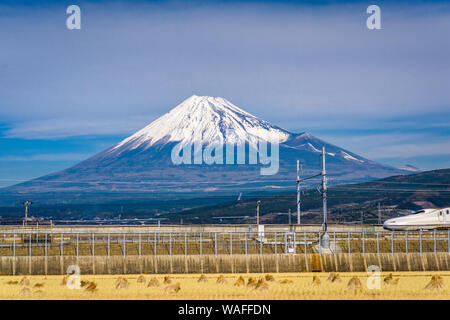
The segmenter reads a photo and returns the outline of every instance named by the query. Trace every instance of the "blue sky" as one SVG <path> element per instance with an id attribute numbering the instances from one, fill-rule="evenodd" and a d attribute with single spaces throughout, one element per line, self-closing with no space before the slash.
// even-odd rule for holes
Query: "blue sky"
<path id="1" fill-rule="evenodd" d="M 0 187 L 66 168 L 106 148 L 138 130 L 193 94 L 224 97 L 240 107 L 270 122 L 295 132 L 308 132 L 368 158 L 395 166 L 410 164 L 426 169 L 450 167 L 450 37 L 450 4 L 438 1 L 366 2 L 362 1 L 280 2 L 198 1 L 194 2 L 98 1 L 47 1 L 43 2 L 1 1 L 0 9 Z M 70 4 L 81 5 L 82 29 L 69 31 L 65 26 L 66 8 Z M 371 4 L 379 4 L 382 11 L 382 30 L 367 30 L 365 9 Z"/>

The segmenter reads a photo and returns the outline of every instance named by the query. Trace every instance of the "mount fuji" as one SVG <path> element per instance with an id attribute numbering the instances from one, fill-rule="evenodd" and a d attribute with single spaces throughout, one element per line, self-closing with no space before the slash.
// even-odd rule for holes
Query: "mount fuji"
<path id="1" fill-rule="evenodd" d="M 319 173 L 321 164 L 320 157 L 322 146 L 326 148 L 327 173 L 331 184 L 365 181 L 394 175 L 411 173 L 404 170 L 380 164 L 326 142 L 307 133 L 293 133 L 271 124 L 239 108 L 223 98 L 193 95 L 170 111 L 131 136 L 102 152 L 68 169 L 3 189 L 8 194 L 31 194 L 34 199 L 44 194 L 53 201 L 87 201 L 89 194 L 108 194 L 114 197 L 119 194 L 132 200 L 135 194 L 142 194 L 159 199 L 166 197 L 182 197 L 190 195 L 210 195 L 237 194 L 244 192 L 281 191 L 295 188 L 296 170 L 296 160 L 301 160 L 304 176 Z M 205 148 L 212 145 L 216 146 L 214 155 L 225 150 L 228 144 L 245 146 L 246 154 L 244 161 L 227 164 L 185 163 L 173 164 L 173 151 L 176 146 L 194 146 L 192 157 L 196 156 L 195 145 Z M 260 163 L 251 165 L 248 154 L 261 140 L 271 146 L 275 143 L 279 143 L 279 171 L 272 175 L 261 175 L 260 168 L 266 166 Z"/>

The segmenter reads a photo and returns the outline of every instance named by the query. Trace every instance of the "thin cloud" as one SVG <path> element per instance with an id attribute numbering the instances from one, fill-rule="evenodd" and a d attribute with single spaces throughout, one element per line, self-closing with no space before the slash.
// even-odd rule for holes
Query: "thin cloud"
<path id="1" fill-rule="evenodd" d="M 54 161 L 58 162 L 63 161 L 82 161 L 86 159 L 91 156 L 91 154 L 81 153 L 53 153 L 51 154 L 39 154 L 27 156 L 19 156 L 15 155 L 7 156 L 0 156 L 0 162 L 45 162 Z"/>
<path id="2" fill-rule="evenodd" d="M 101 136 L 112 135 L 128 135 L 148 124 L 147 119 L 155 119 L 155 116 L 135 116 L 126 118 L 110 118 L 104 119 L 100 118 L 88 119 L 72 119 L 66 118 L 42 120 L 28 121 L 15 123 L 12 128 L 10 128 L 4 132 L 4 136 L 8 138 L 39 139 L 60 139 L 68 137 L 85 136 L 97 135 Z"/>
<path id="3" fill-rule="evenodd" d="M 324 136 L 325 140 L 332 142 L 344 147 L 348 147 L 351 150 L 359 150 L 356 152 L 367 158 L 376 160 L 392 158 L 401 159 L 409 159 L 413 157 L 419 157 L 424 155 L 431 156 L 435 156 L 450 155 L 450 141 L 447 136 L 440 136 L 436 137 L 431 134 L 411 133 L 376 133 L 368 135 L 351 135 L 329 136 Z"/>
<path id="4" fill-rule="evenodd" d="M 431 156 L 446 155 L 450 155 L 450 141 L 441 141 L 443 142 L 423 143 L 412 143 L 393 145 L 379 146 L 374 148 L 368 155 L 374 159 L 387 158 L 408 158 L 415 157 L 423 155 Z"/>

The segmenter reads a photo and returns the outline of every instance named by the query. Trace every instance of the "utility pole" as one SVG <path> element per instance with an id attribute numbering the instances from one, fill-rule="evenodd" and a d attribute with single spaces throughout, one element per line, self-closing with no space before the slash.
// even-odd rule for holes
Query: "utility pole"
<path id="1" fill-rule="evenodd" d="M 378 202 L 378 224 L 380 225 L 382 224 L 381 219 L 381 213 L 380 202 Z"/>
<path id="2" fill-rule="evenodd" d="M 316 174 L 315 175 L 303 178 L 300 178 L 300 172 L 302 167 L 298 159 L 297 161 L 297 181 L 296 179 L 297 185 L 297 224 L 300 224 L 301 220 L 300 215 L 300 203 L 301 205 L 300 196 L 300 185 L 301 181 L 305 181 L 311 179 L 321 176 L 325 177 L 326 173 L 324 174 L 325 171 L 321 171 L 323 172 Z M 325 170 L 325 164 L 325 160 L 323 160 L 323 165 L 324 169 L 322 170 Z M 326 190 L 326 181 L 325 183 L 325 192 Z M 326 230 L 326 223 L 325 225 L 325 232 Z"/>
<path id="3" fill-rule="evenodd" d="M 291 209 L 289 209 L 288 212 L 288 221 L 290 227 L 291 225 Z"/>
<path id="4" fill-rule="evenodd" d="M 33 204 L 33 202 L 29 201 L 24 201 L 26 202 L 22 202 L 22 205 L 26 206 L 25 207 L 25 217 L 24 224 L 27 225 L 28 217 L 28 206 Z"/>
<path id="5" fill-rule="evenodd" d="M 257 202 L 257 226 L 259 229 L 259 213 L 260 205 L 261 201 L 259 199 Z"/>
<path id="6" fill-rule="evenodd" d="M 322 174 L 321 172 L 322 180 L 322 187 L 323 209 L 323 231 L 324 233 L 322 237 L 322 242 L 320 245 L 323 247 L 329 248 L 330 244 L 330 240 L 329 236 L 327 232 L 327 187 L 326 166 L 325 157 L 326 155 L 325 148 L 323 145 L 322 150 Z"/>
<path id="7" fill-rule="evenodd" d="M 327 230 L 327 180 L 326 176 L 325 157 L 325 148 L 323 145 L 322 150 L 322 188 L 323 208 L 323 231 L 326 232 Z"/>
<path id="8" fill-rule="evenodd" d="M 301 213 L 300 198 L 300 162 L 301 161 L 297 160 L 297 224 L 299 224 L 301 223 L 301 219 L 300 214 Z"/>

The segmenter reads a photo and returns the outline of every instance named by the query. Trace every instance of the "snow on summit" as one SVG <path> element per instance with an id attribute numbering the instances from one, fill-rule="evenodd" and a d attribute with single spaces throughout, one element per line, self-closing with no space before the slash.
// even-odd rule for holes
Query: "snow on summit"
<path id="1" fill-rule="evenodd" d="M 237 107 L 227 100 L 221 97 L 199 96 L 193 95 L 167 113 L 113 147 L 110 151 L 114 153 L 139 148 L 148 148 L 153 145 L 161 143 L 176 142 L 189 143 L 200 142 L 204 144 L 215 143 L 235 143 L 244 142 L 253 143 L 260 139 L 270 142 L 277 142 L 281 143 L 287 140 L 290 136 L 289 132 L 271 124 Z"/>

